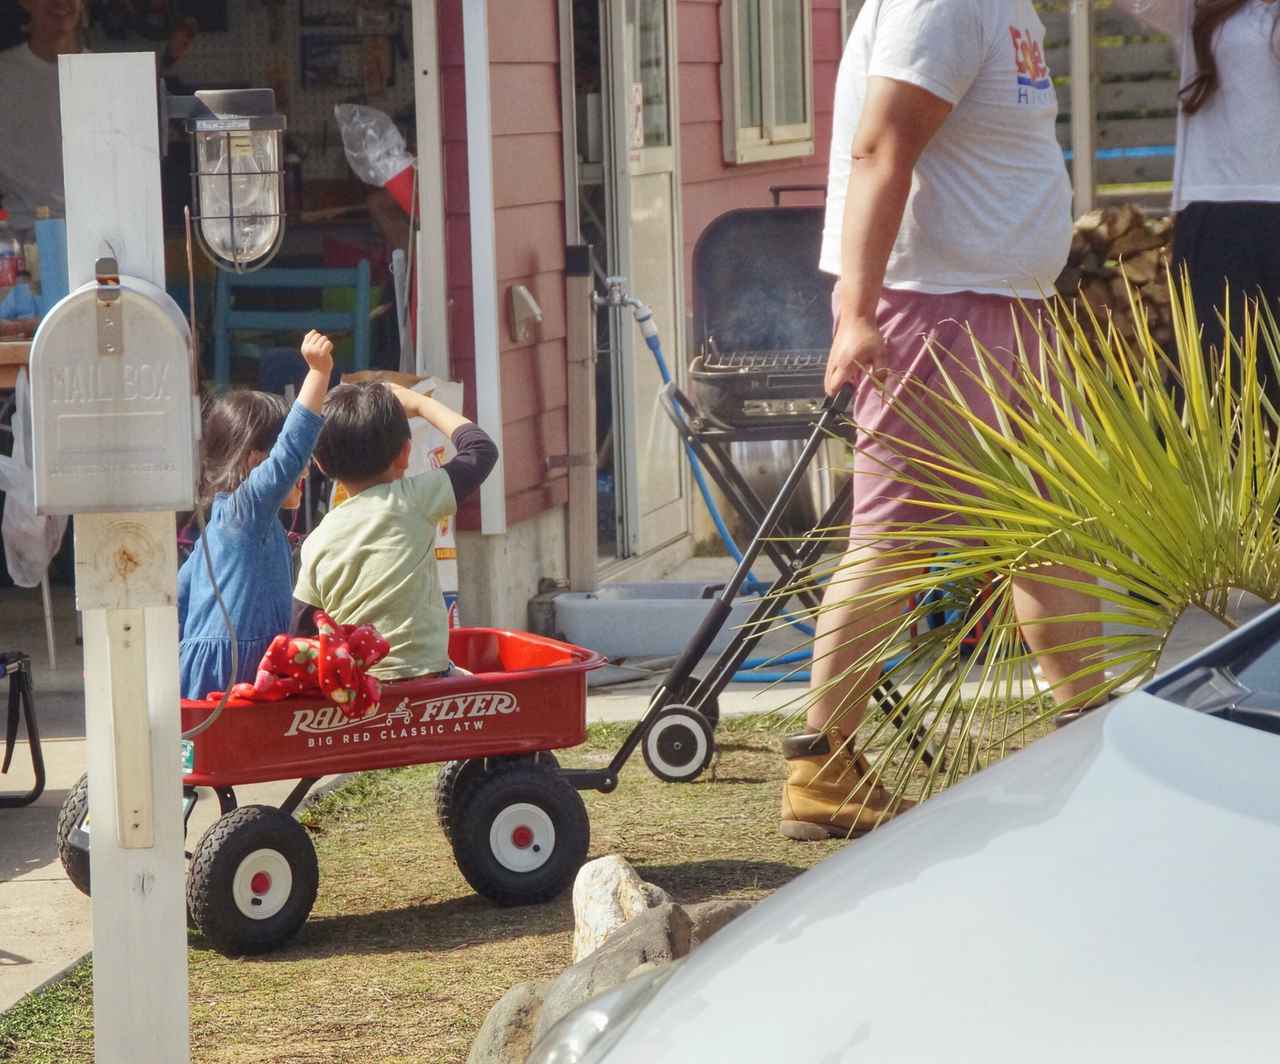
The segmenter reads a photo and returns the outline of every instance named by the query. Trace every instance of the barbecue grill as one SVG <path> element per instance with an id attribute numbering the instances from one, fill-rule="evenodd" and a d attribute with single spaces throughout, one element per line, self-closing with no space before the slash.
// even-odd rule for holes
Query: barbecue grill
<path id="1" fill-rule="evenodd" d="M 818 270 L 824 211 L 814 206 L 731 210 L 712 223 L 699 240 L 693 254 L 694 346 L 698 353 L 689 370 L 691 396 L 702 417 L 723 427 L 751 429 L 788 426 L 787 438 L 801 438 L 820 413 L 823 397 L 823 375 L 832 332 L 830 301 L 832 280 Z"/>

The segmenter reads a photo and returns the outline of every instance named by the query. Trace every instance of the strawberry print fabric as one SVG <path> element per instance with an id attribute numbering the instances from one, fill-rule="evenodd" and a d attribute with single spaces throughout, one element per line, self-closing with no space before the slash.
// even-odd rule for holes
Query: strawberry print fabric
<path id="1" fill-rule="evenodd" d="M 315 611 L 318 637 L 275 636 L 261 660 L 254 682 L 232 686 L 230 697 L 240 700 L 274 702 L 298 695 L 321 694 L 336 704 L 346 717 L 360 718 L 375 710 L 381 700 L 381 684 L 367 671 L 389 653 L 389 643 L 370 625 L 337 625 L 326 613 Z M 205 697 L 211 701 L 221 699 L 223 692 L 211 692 Z"/>

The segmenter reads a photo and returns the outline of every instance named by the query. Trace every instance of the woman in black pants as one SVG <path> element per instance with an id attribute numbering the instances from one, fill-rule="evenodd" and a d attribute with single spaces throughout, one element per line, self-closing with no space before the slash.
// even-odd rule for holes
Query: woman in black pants
<path id="1" fill-rule="evenodd" d="M 1279 317 L 1280 313 L 1280 0 L 1124 0 L 1125 8 L 1174 37 L 1180 50 L 1182 78 L 1174 174 L 1175 268 L 1188 271 L 1205 349 L 1222 349 L 1224 334 L 1220 315 L 1229 313 L 1232 332 L 1238 336 L 1245 298 L 1264 299 Z M 1259 366 L 1272 397 L 1280 393 L 1268 357 Z M 1230 307 L 1223 297 L 1230 287 Z"/>

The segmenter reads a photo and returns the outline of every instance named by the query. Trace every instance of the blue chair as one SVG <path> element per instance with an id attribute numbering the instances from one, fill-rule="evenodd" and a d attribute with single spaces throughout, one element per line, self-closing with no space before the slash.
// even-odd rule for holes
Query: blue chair
<path id="1" fill-rule="evenodd" d="M 370 267 L 368 260 L 361 260 L 355 268 L 268 268 L 241 275 L 219 270 L 216 284 L 213 327 L 214 377 L 217 390 L 224 390 L 230 382 L 231 334 L 237 331 L 304 331 L 315 328 L 327 333 L 351 332 L 353 336 L 353 368 L 357 371 L 369 369 L 370 360 L 370 324 L 371 302 Z M 342 287 L 354 288 L 355 298 L 351 311 L 235 309 L 234 298 L 236 289 L 324 289 Z"/>

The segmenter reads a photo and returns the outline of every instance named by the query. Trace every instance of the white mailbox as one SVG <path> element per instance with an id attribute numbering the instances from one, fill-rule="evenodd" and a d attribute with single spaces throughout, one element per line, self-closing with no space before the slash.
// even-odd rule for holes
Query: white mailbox
<path id="1" fill-rule="evenodd" d="M 192 389 L 190 329 L 178 306 L 161 288 L 137 278 L 119 276 L 114 260 L 104 258 L 97 263 L 97 279 L 66 295 L 44 318 L 34 338 L 30 354 L 36 510 L 41 514 L 191 510 L 194 504 L 195 441 L 199 423 Z"/>

